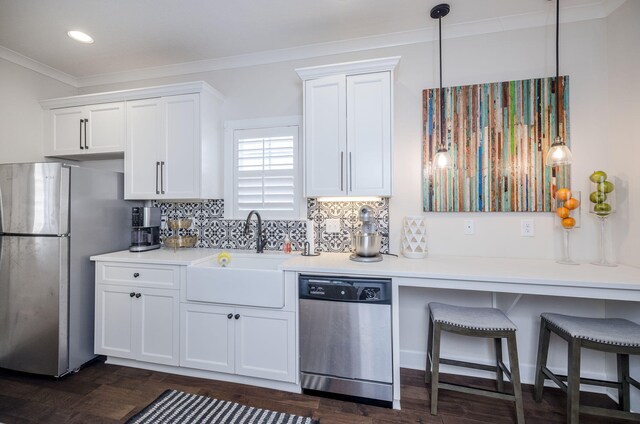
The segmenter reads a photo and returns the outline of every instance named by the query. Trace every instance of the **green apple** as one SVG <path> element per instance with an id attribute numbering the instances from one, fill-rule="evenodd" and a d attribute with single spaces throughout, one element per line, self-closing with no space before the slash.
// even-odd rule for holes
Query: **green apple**
<path id="1" fill-rule="evenodd" d="M 605 181 L 597 183 L 597 191 L 600 192 L 605 193 L 609 193 L 613 191 L 614 190 L 614 186 L 611 182 Z"/>
<path id="2" fill-rule="evenodd" d="M 607 196 L 604 192 L 597 191 L 591 193 L 589 198 L 592 203 L 602 203 L 606 200 Z"/>
<path id="3" fill-rule="evenodd" d="M 603 171 L 595 171 L 590 175 L 589 179 L 593 182 L 596 183 L 605 182 L 607 178 L 607 174 Z"/>
<path id="4" fill-rule="evenodd" d="M 607 203 L 599 203 L 594 205 L 594 212 L 599 215 L 607 215 L 612 212 L 611 211 L 611 207 L 612 206 Z"/>

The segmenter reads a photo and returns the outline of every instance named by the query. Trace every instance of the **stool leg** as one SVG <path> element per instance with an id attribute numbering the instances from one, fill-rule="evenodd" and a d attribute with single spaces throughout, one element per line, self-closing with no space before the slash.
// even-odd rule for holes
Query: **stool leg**
<path id="1" fill-rule="evenodd" d="M 434 333 L 432 351 L 432 364 L 431 387 L 431 415 L 437 415 L 438 388 L 439 382 L 440 349 L 441 347 L 441 324 L 436 322 L 434 325 Z"/>
<path id="2" fill-rule="evenodd" d="M 495 351 L 496 359 L 496 372 L 497 390 L 500 392 L 504 392 L 504 377 L 502 369 L 499 365 L 503 362 L 502 347 L 502 338 L 494 338 Z"/>
<path id="3" fill-rule="evenodd" d="M 426 364 L 425 373 L 425 383 L 429 383 L 431 380 L 431 366 L 433 350 L 433 328 L 434 324 L 432 320 L 430 312 L 429 311 L 428 324 L 427 352 Z"/>
<path id="4" fill-rule="evenodd" d="M 540 328 L 538 346 L 537 360 L 535 372 L 534 400 L 541 403 L 545 379 L 541 368 L 546 367 L 548 354 L 550 337 L 551 333 L 544 320 L 542 318 Z"/>
<path id="5" fill-rule="evenodd" d="M 617 354 L 617 366 L 618 380 L 622 386 L 619 390 L 619 409 L 629 412 L 630 410 L 630 386 L 628 377 L 629 377 L 629 354 Z"/>
<path id="6" fill-rule="evenodd" d="M 515 331 L 507 336 L 508 351 L 511 373 L 511 380 L 512 382 L 515 400 L 517 423 L 521 424 L 525 423 L 522 393 L 517 347 Z"/>
<path id="7" fill-rule="evenodd" d="M 568 354 L 567 403 L 567 424 L 579 424 L 580 397 L 580 363 L 581 361 L 580 352 L 581 347 L 579 339 L 572 338 L 569 342 Z"/>

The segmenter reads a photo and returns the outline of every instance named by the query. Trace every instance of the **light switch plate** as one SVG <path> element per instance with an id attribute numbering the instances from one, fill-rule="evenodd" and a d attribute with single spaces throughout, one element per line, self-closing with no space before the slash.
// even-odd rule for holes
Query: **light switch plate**
<path id="1" fill-rule="evenodd" d="M 340 223 L 340 219 L 328 219 L 324 222 L 326 222 L 326 232 L 329 233 L 339 233 L 341 229 Z"/>
<path id="2" fill-rule="evenodd" d="M 473 220 L 464 220 L 464 234 L 467 235 L 472 235 L 475 233 L 474 222 Z"/>

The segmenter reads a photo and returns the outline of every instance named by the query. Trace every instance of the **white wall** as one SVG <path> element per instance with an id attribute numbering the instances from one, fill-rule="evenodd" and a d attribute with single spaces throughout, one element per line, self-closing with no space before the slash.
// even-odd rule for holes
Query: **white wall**
<path id="1" fill-rule="evenodd" d="M 61 82 L 0 58 L 0 163 L 25 162 L 43 161 L 43 132 L 44 126 L 43 113 L 38 101 L 42 99 L 74 95 L 77 94 L 77 89 Z"/>
<path id="2" fill-rule="evenodd" d="M 421 98 L 423 89 L 437 86 L 437 43 L 420 43 L 413 45 L 251 67 L 80 89 L 87 93 L 201 79 L 210 83 L 226 96 L 223 119 L 239 119 L 302 114 L 302 85 L 293 70 L 298 67 L 396 55 L 402 56 L 395 84 L 394 194 L 390 203 L 391 251 L 398 252 L 402 217 L 422 212 L 421 185 Z M 602 143 L 608 131 L 602 124 L 607 106 L 606 26 L 604 19 L 563 25 L 561 31 L 561 73 L 571 75 L 571 137 L 575 160 L 573 186 L 587 191 L 587 178 L 594 168 L 607 168 L 609 148 Z M 430 254 L 550 258 L 558 256 L 560 251 L 560 231 L 551 213 L 429 213 L 427 222 L 429 234 L 428 246 Z M 444 40 L 444 85 L 454 85 L 550 76 L 555 73 L 554 54 L 554 26 Z M 594 259 L 597 253 L 596 221 L 583 210 L 583 227 L 574 231 L 572 244 L 575 258 Z M 536 237 L 530 238 L 520 237 L 520 222 L 522 218 L 534 218 Z M 463 236 L 463 219 L 475 219 L 476 235 Z"/>

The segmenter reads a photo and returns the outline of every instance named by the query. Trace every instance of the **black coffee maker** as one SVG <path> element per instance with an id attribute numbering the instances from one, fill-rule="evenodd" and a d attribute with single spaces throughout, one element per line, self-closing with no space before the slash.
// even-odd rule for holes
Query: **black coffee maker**
<path id="1" fill-rule="evenodd" d="M 132 207 L 132 220 L 131 243 L 129 250 L 132 252 L 141 252 L 160 248 L 160 226 L 161 220 L 160 209 L 155 207 Z"/>

